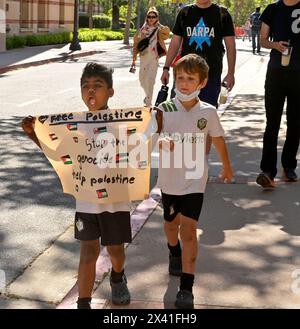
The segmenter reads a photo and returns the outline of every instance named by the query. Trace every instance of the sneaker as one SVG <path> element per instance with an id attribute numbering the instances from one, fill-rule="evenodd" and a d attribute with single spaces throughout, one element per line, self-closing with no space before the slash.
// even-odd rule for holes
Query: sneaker
<path id="1" fill-rule="evenodd" d="M 264 188 L 274 188 L 275 186 L 274 180 L 269 173 L 261 172 L 256 179 L 256 183 Z"/>
<path id="2" fill-rule="evenodd" d="M 115 283 L 113 282 L 112 281 L 110 276 L 111 294 L 112 303 L 116 305 L 128 305 L 130 302 L 130 298 L 131 298 L 127 285 L 127 280 L 125 274 L 124 274 L 122 278 L 122 282 Z"/>
<path id="3" fill-rule="evenodd" d="M 293 169 L 288 168 L 284 168 L 283 171 L 283 177 L 285 181 L 290 182 L 296 182 L 298 178 L 296 172 L 295 174 L 295 170 Z"/>
<path id="4" fill-rule="evenodd" d="M 179 290 L 179 291 L 176 296 L 175 306 L 180 309 L 194 309 L 194 298 L 193 293 L 187 290 Z"/>
<path id="5" fill-rule="evenodd" d="M 182 272 L 182 260 L 181 256 L 176 256 L 176 257 L 169 254 L 169 274 L 175 276 L 181 276 Z"/>

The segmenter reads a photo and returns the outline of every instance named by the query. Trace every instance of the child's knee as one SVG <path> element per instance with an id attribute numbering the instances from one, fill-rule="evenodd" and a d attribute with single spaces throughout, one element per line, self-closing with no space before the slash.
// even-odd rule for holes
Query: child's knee
<path id="1" fill-rule="evenodd" d="M 80 261 L 86 263 L 96 263 L 97 260 L 99 256 L 100 250 L 99 245 L 95 244 L 97 243 L 91 244 L 90 244 L 82 242 L 81 244 Z"/>
<path id="2" fill-rule="evenodd" d="M 119 257 L 124 256 L 124 244 L 120 244 L 122 245 L 115 245 L 107 246 L 107 250 L 109 255 L 112 257 Z"/>

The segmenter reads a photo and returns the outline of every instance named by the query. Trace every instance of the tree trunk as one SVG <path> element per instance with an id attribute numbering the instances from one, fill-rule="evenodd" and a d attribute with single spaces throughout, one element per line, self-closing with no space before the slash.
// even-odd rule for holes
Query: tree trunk
<path id="1" fill-rule="evenodd" d="M 119 30 L 119 8 L 118 4 L 116 0 L 113 0 L 112 3 L 112 30 L 114 31 Z"/>
<path id="2" fill-rule="evenodd" d="M 89 0 L 88 4 L 88 8 L 89 24 L 89 29 L 93 29 L 93 16 L 92 18 L 93 14 L 93 1 L 91 0 Z"/>
<path id="3" fill-rule="evenodd" d="M 137 0 L 136 10 L 137 16 L 136 27 L 137 31 L 140 27 L 141 25 L 141 0 Z"/>
<path id="4" fill-rule="evenodd" d="M 128 45 L 129 43 L 129 34 L 131 19 L 133 3 L 133 0 L 128 0 L 128 7 L 126 23 L 124 34 L 124 39 L 123 43 Z"/>

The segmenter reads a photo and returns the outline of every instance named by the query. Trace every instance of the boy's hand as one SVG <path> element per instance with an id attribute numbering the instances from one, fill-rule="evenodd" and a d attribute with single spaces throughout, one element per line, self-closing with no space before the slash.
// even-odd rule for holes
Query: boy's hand
<path id="1" fill-rule="evenodd" d="M 22 121 L 22 127 L 24 131 L 27 135 L 33 135 L 35 134 L 34 131 L 35 118 L 31 116 L 27 116 L 29 117 L 25 117 Z"/>
<path id="2" fill-rule="evenodd" d="M 163 149 L 167 151 L 173 152 L 174 150 L 174 145 L 175 147 L 174 141 L 166 138 L 164 138 L 159 141 L 159 149 L 161 150 Z"/>
<path id="3" fill-rule="evenodd" d="M 228 167 L 223 167 L 223 168 L 219 176 L 220 179 L 225 183 L 232 183 L 233 181 L 233 173 L 231 168 L 230 166 Z"/>

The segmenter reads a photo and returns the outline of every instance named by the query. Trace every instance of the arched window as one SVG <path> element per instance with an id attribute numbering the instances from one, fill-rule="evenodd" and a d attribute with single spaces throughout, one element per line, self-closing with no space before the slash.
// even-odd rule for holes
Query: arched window
<path id="1" fill-rule="evenodd" d="M 38 28 L 45 28 L 48 26 L 47 13 L 47 9 L 48 5 L 47 3 L 46 5 L 44 0 L 43 1 L 39 0 L 38 3 Z"/>
<path id="2" fill-rule="evenodd" d="M 20 3 L 20 27 L 23 28 L 30 28 L 31 26 L 31 17 L 30 13 L 32 8 L 32 4 L 28 1 L 30 0 L 21 0 Z"/>

